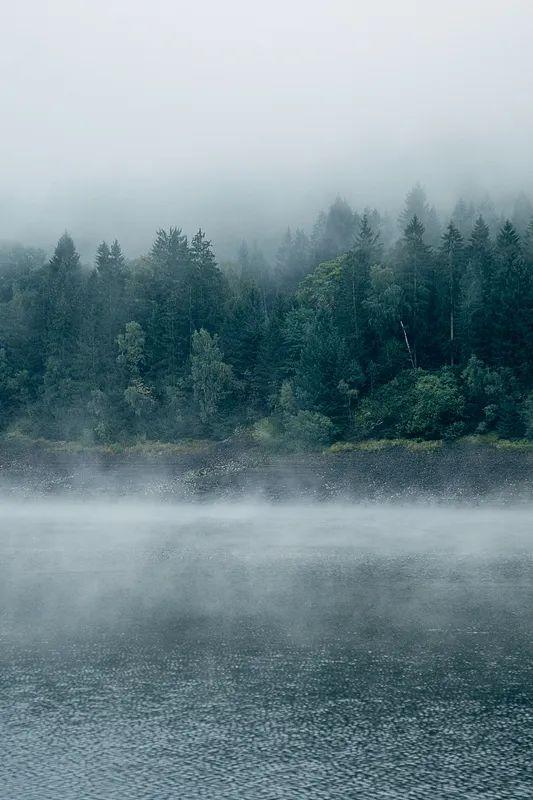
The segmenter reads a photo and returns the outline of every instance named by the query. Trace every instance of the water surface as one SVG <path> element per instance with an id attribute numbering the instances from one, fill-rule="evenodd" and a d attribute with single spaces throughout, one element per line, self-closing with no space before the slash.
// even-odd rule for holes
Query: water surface
<path id="1" fill-rule="evenodd" d="M 182 799 L 272 800 L 354 798 L 530 798 L 533 794 L 533 632 L 533 579 L 532 512 L 528 507 L 468 509 L 337 505 L 272 507 L 258 504 L 187 506 L 127 502 L 81 503 L 46 501 L 3 505 L 0 514 L 0 797 L 11 800 Z"/>

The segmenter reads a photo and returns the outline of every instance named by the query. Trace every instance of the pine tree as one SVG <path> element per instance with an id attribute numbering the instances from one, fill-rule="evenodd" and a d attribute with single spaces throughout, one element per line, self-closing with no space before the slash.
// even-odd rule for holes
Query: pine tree
<path id="1" fill-rule="evenodd" d="M 381 247 L 378 234 L 374 233 L 365 214 L 362 219 L 360 227 L 353 247 L 344 258 L 342 264 L 342 282 L 338 304 L 340 325 L 347 342 L 349 342 L 352 357 L 358 360 L 365 358 L 368 346 L 368 323 L 365 303 L 368 297 L 370 289 L 370 269 L 372 265 L 378 262 L 381 254 Z"/>
<path id="2" fill-rule="evenodd" d="M 192 293 L 193 295 L 191 260 L 187 238 L 179 228 L 172 227 L 167 231 L 160 229 L 157 233 L 148 262 L 148 272 L 144 274 L 142 284 L 143 326 L 146 332 L 147 350 L 154 374 L 172 382 L 185 367 L 190 351 L 190 341 L 194 328 Z"/>
<path id="3" fill-rule="evenodd" d="M 518 234 L 508 219 L 504 224 L 497 238 L 496 245 L 496 256 L 491 308 L 493 332 L 493 357 L 495 365 L 511 367 L 524 377 L 531 375 L 531 346 L 532 304 L 531 273 L 525 261 Z"/>
<path id="4" fill-rule="evenodd" d="M 118 241 L 114 240 L 110 248 L 105 241 L 98 247 L 96 257 L 96 284 L 95 289 L 98 320 L 99 356 L 103 374 L 110 368 L 115 357 L 116 337 L 128 318 L 129 312 L 128 305 L 126 301 L 126 268 L 125 259 Z"/>
<path id="5" fill-rule="evenodd" d="M 355 388 L 362 382 L 362 376 L 357 366 L 351 362 L 348 350 L 336 327 L 331 312 L 326 309 L 320 309 L 312 321 L 304 341 L 295 377 L 296 396 L 301 405 L 305 409 L 326 415 L 340 430 L 349 424 L 344 387 Z"/>
<path id="6" fill-rule="evenodd" d="M 399 257 L 399 277 L 403 292 L 405 319 L 400 322 L 408 344 L 414 368 L 421 365 L 428 353 L 429 330 L 432 322 L 429 318 L 432 270 L 432 256 L 429 248 L 424 241 L 424 227 L 416 215 L 407 226 L 400 246 Z"/>
<path id="7" fill-rule="evenodd" d="M 429 245 L 438 246 L 440 235 L 440 225 L 436 211 L 434 207 L 428 204 L 426 194 L 420 183 L 417 183 L 408 193 L 405 200 L 404 208 L 399 217 L 399 223 L 402 230 L 405 230 L 415 216 L 424 229 L 424 239 Z"/>
<path id="8" fill-rule="evenodd" d="M 472 203 L 467 204 L 463 198 L 460 198 L 456 204 L 452 213 L 451 220 L 464 239 L 470 237 L 475 223 L 475 209 Z"/>
<path id="9" fill-rule="evenodd" d="M 64 370 L 71 370 L 75 362 L 76 350 L 80 328 L 81 314 L 81 278 L 80 259 L 71 237 L 66 232 L 59 240 L 52 257 L 44 272 L 44 282 L 42 288 L 45 311 L 44 320 L 43 343 L 46 357 L 56 359 Z"/>
<path id="10" fill-rule="evenodd" d="M 250 259 L 249 250 L 247 242 L 243 240 L 239 248 L 237 258 L 237 262 L 241 278 L 248 279 L 250 275 Z"/>
<path id="11" fill-rule="evenodd" d="M 453 222 L 450 222 L 442 239 L 440 254 L 443 269 L 445 286 L 441 295 L 445 312 L 445 317 L 448 322 L 447 348 L 450 366 L 454 366 L 458 355 L 457 332 L 457 319 L 460 309 L 461 300 L 460 295 L 463 282 L 464 260 L 464 242 L 460 232 Z"/>
<path id="12" fill-rule="evenodd" d="M 257 397 L 253 396 L 254 384 L 253 380 L 257 367 L 258 358 L 267 320 L 262 294 L 256 286 L 243 283 L 238 293 L 227 306 L 221 338 L 222 346 L 228 362 L 232 367 L 236 378 L 241 384 L 241 398 L 244 406 L 257 404 Z"/>
<path id="13" fill-rule="evenodd" d="M 297 228 L 294 234 L 291 251 L 291 257 L 289 273 L 290 283 L 290 287 L 294 287 L 298 282 L 302 280 L 309 271 L 310 267 L 311 253 L 311 245 L 308 237 L 302 229 Z"/>
<path id="14" fill-rule="evenodd" d="M 529 198 L 522 192 L 516 197 L 513 208 L 512 221 L 513 226 L 520 236 L 524 236 L 533 215 L 533 207 Z"/>
<path id="15" fill-rule="evenodd" d="M 337 197 L 333 204 L 331 205 L 325 218 L 319 218 L 314 234 L 318 239 L 315 246 L 317 262 L 329 260 L 345 253 L 352 248 L 358 226 L 360 222 L 359 216 L 355 213 L 344 199 Z"/>
<path id="16" fill-rule="evenodd" d="M 523 240 L 523 247 L 524 257 L 526 262 L 531 269 L 533 269 L 533 216 L 529 222 L 526 228 Z"/>
<path id="17" fill-rule="evenodd" d="M 271 312 L 265 324 L 258 351 L 253 381 L 254 385 L 254 392 L 264 413 L 269 412 L 269 407 L 279 392 L 280 386 L 287 375 L 289 354 L 285 332 L 285 323 L 287 311 L 287 302 L 283 296 L 279 295 L 275 299 Z"/>
<path id="18" fill-rule="evenodd" d="M 276 280 L 281 286 L 286 282 L 291 270 L 293 239 L 292 233 L 290 227 L 288 227 L 281 241 L 276 254 L 275 267 Z"/>
<path id="19" fill-rule="evenodd" d="M 482 216 L 479 216 L 473 228 L 466 254 L 467 261 L 461 291 L 460 325 L 463 356 L 467 359 L 474 355 L 487 363 L 491 362 L 492 344 L 492 326 L 491 319 L 492 285 L 494 266 L 493 250 L 489 229 Z"/>
<path id="20" fill-rule="evenodd" d="M 277 287 L 286 291 L 294 288 L 307 273 L 310 267 L 311 257 L 311 246 L 308 237 L 301 229 L 297 229 L 294 234 L 289 227 L 282 239 L 277 251 L 274 276 Z"/>
<path id="21" fill-rule="evenodd" d="M 310 243 L 311 245 L 311 266 L 315 266 L 323 261 L 327 260 L 328 256 L 324 244 L 327 219 L 326 214 L 321 210 L 313 226 Z"/>
<path id="22" fill-rule="evenodd" d="M 224 278 L 217 265 L 210 241 L 206 237 L 205 233 L 200 229 L 192 239 L 190 249 L 191 271 L 189 275 L 191 294 L 190 322 L 195 330 L 204 329 L 211 333 L 218 331 L 221 327 L 223 312 L 223 304 L 226 298 L 226 287 Z"/>
<path id="23" fill-rule="evenodd" d="M 223 361 L 223 357 L 218 342 L 218 338 L 215 334 L 212 338 L 206 330 L 202 329 L 193 333 L 191 352 L 191 377 L 195 402 L 196 402 L 200 419 L 203 424 L 213 426 L 220 409 L 222 403 L 231 390 L 233 380 L 231 367 Z"/>

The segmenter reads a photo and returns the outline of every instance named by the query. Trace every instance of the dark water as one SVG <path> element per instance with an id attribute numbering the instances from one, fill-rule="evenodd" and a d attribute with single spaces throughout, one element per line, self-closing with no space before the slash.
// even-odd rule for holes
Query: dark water
<path id="1" fill-rule="evenodd" d="M 4 505 L 0 511 L 0 797 L 7 800 L 171 798 L 247 800 L 357 798 L 533 798 L 533 532 L 531 509 L 451 509 L 337 506 L 272 508 L 250 505 L 196 508 L 126 504 L 41 504 Z"/>

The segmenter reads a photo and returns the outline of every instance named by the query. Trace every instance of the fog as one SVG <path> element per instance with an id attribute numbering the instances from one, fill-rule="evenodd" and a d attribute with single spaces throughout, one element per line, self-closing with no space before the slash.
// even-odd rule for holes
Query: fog
<path id="1" fill-rule="evenodd" d="M 134 498 L 79 501 L 67 495 L 18 502 L 4 496 L 0 514 L 0 731 L 3 744 L 0 779 L 4 797 L 136 800 L 157 797 L 218 798 L 224 800 L 381 798 L 488 798 L 512 800 L 531 795 L 531 612 L 532 600 L 531 507 L 455 508 L 344 503 L 259 503 L 250 498 L 231 503 L 182 504 Z"/>
<path id="2" fill-rule="evenodd" d="M 482 0 L 435 2 L 380 0 L 370 4 L 352 0 L 251 3 L 240 0 L 195 4 L 162 0 L 147 3 L 140 0 L 29 0 L 4 7 L 0 71 L 1 142 L 0 237 L 49 247 L 67 227 L 85 253 L 103 238 L 119 237 L 130 256 L 148 249 L 155 227 L 177 224 L 189 232 L 203 226 L 224 255 L 244 236 L 274 237 L 289 224 L 309 226 L 317 212 L 339 193 L 355 206 L 374 205 L 394 213 L 407 189 L 419 179 L 433 202 L 445 211 L 460 194 L 487 190 L 498 196 L 532 188 L 533 172 L 529 151 L 533 129 L 531 39 L 533 9 L 529 0 Z"/>
<path id="3" fill-rule="evenodd" d="M 32 499 L 23 504 L 6 498 L 2 508 L 1 591 L 4 629 L 23 637 L 46 639 L 91 633 L 106 627 L 130 636 L 132 626 L 143 635 L 156 628 L 172 626 L 187 619 L 216 619 L 221 627 L 249 617 L 274 626 L 307 646 L 337 630 L 331 619 L 348 614 L 353 624 L 368 626 L 378 613 L 380 624 L 426 628 L 431 624 L 457 625 L 463 602 L 494 603 L 501 608 L 522 603 L 529 592 L 521 580 L 531 567 L 531 506 L 473 508 L 351 503 L 281 503 L 274 505 L 249 498 L 238 501 L 189 504 L 122 498 L 83 501 L 68 497 Z M 506 562 L 514 562 L 511 595 L 501 570 Z M 397 587 L 407 581 L 407 594 Z"/>

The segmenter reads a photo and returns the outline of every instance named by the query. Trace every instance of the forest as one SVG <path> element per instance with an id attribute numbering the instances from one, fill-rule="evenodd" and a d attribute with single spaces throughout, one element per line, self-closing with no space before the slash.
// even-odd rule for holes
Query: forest
<path id="1" fill-rule="evenodd" d="M 397 224 L 370 208 L 358 214 L 341 198 L 318 217 L 311 233 L 287 230 L 273 259 L 266 258 L 257 246 L 243 243 L 234 259 L 218 264 L 210 241 L 201 229 L 190 240 L 178 227 L 158 230 L 148 255 L 127 260 L 118 242 L 99 244 L 93 266 L 84 265 L 68 232 L 62 235 L 50 260 L 37 248 L 7 243 L 0 247 L 0 428 L 4 434 L 94 444 L 226 438 L 245 434 L 263 447 L 302 450 L 324 447 L 333 442 L 390 439 L 453 440 L 467 435 L 490 434 L 508 439 L 533 438 L 533 216 L 525 197 L 508 220 L 488 204 L 477 206 L 459 200 L 449 221 L 441 221 L 418 184 L 411 190 Z"/>

